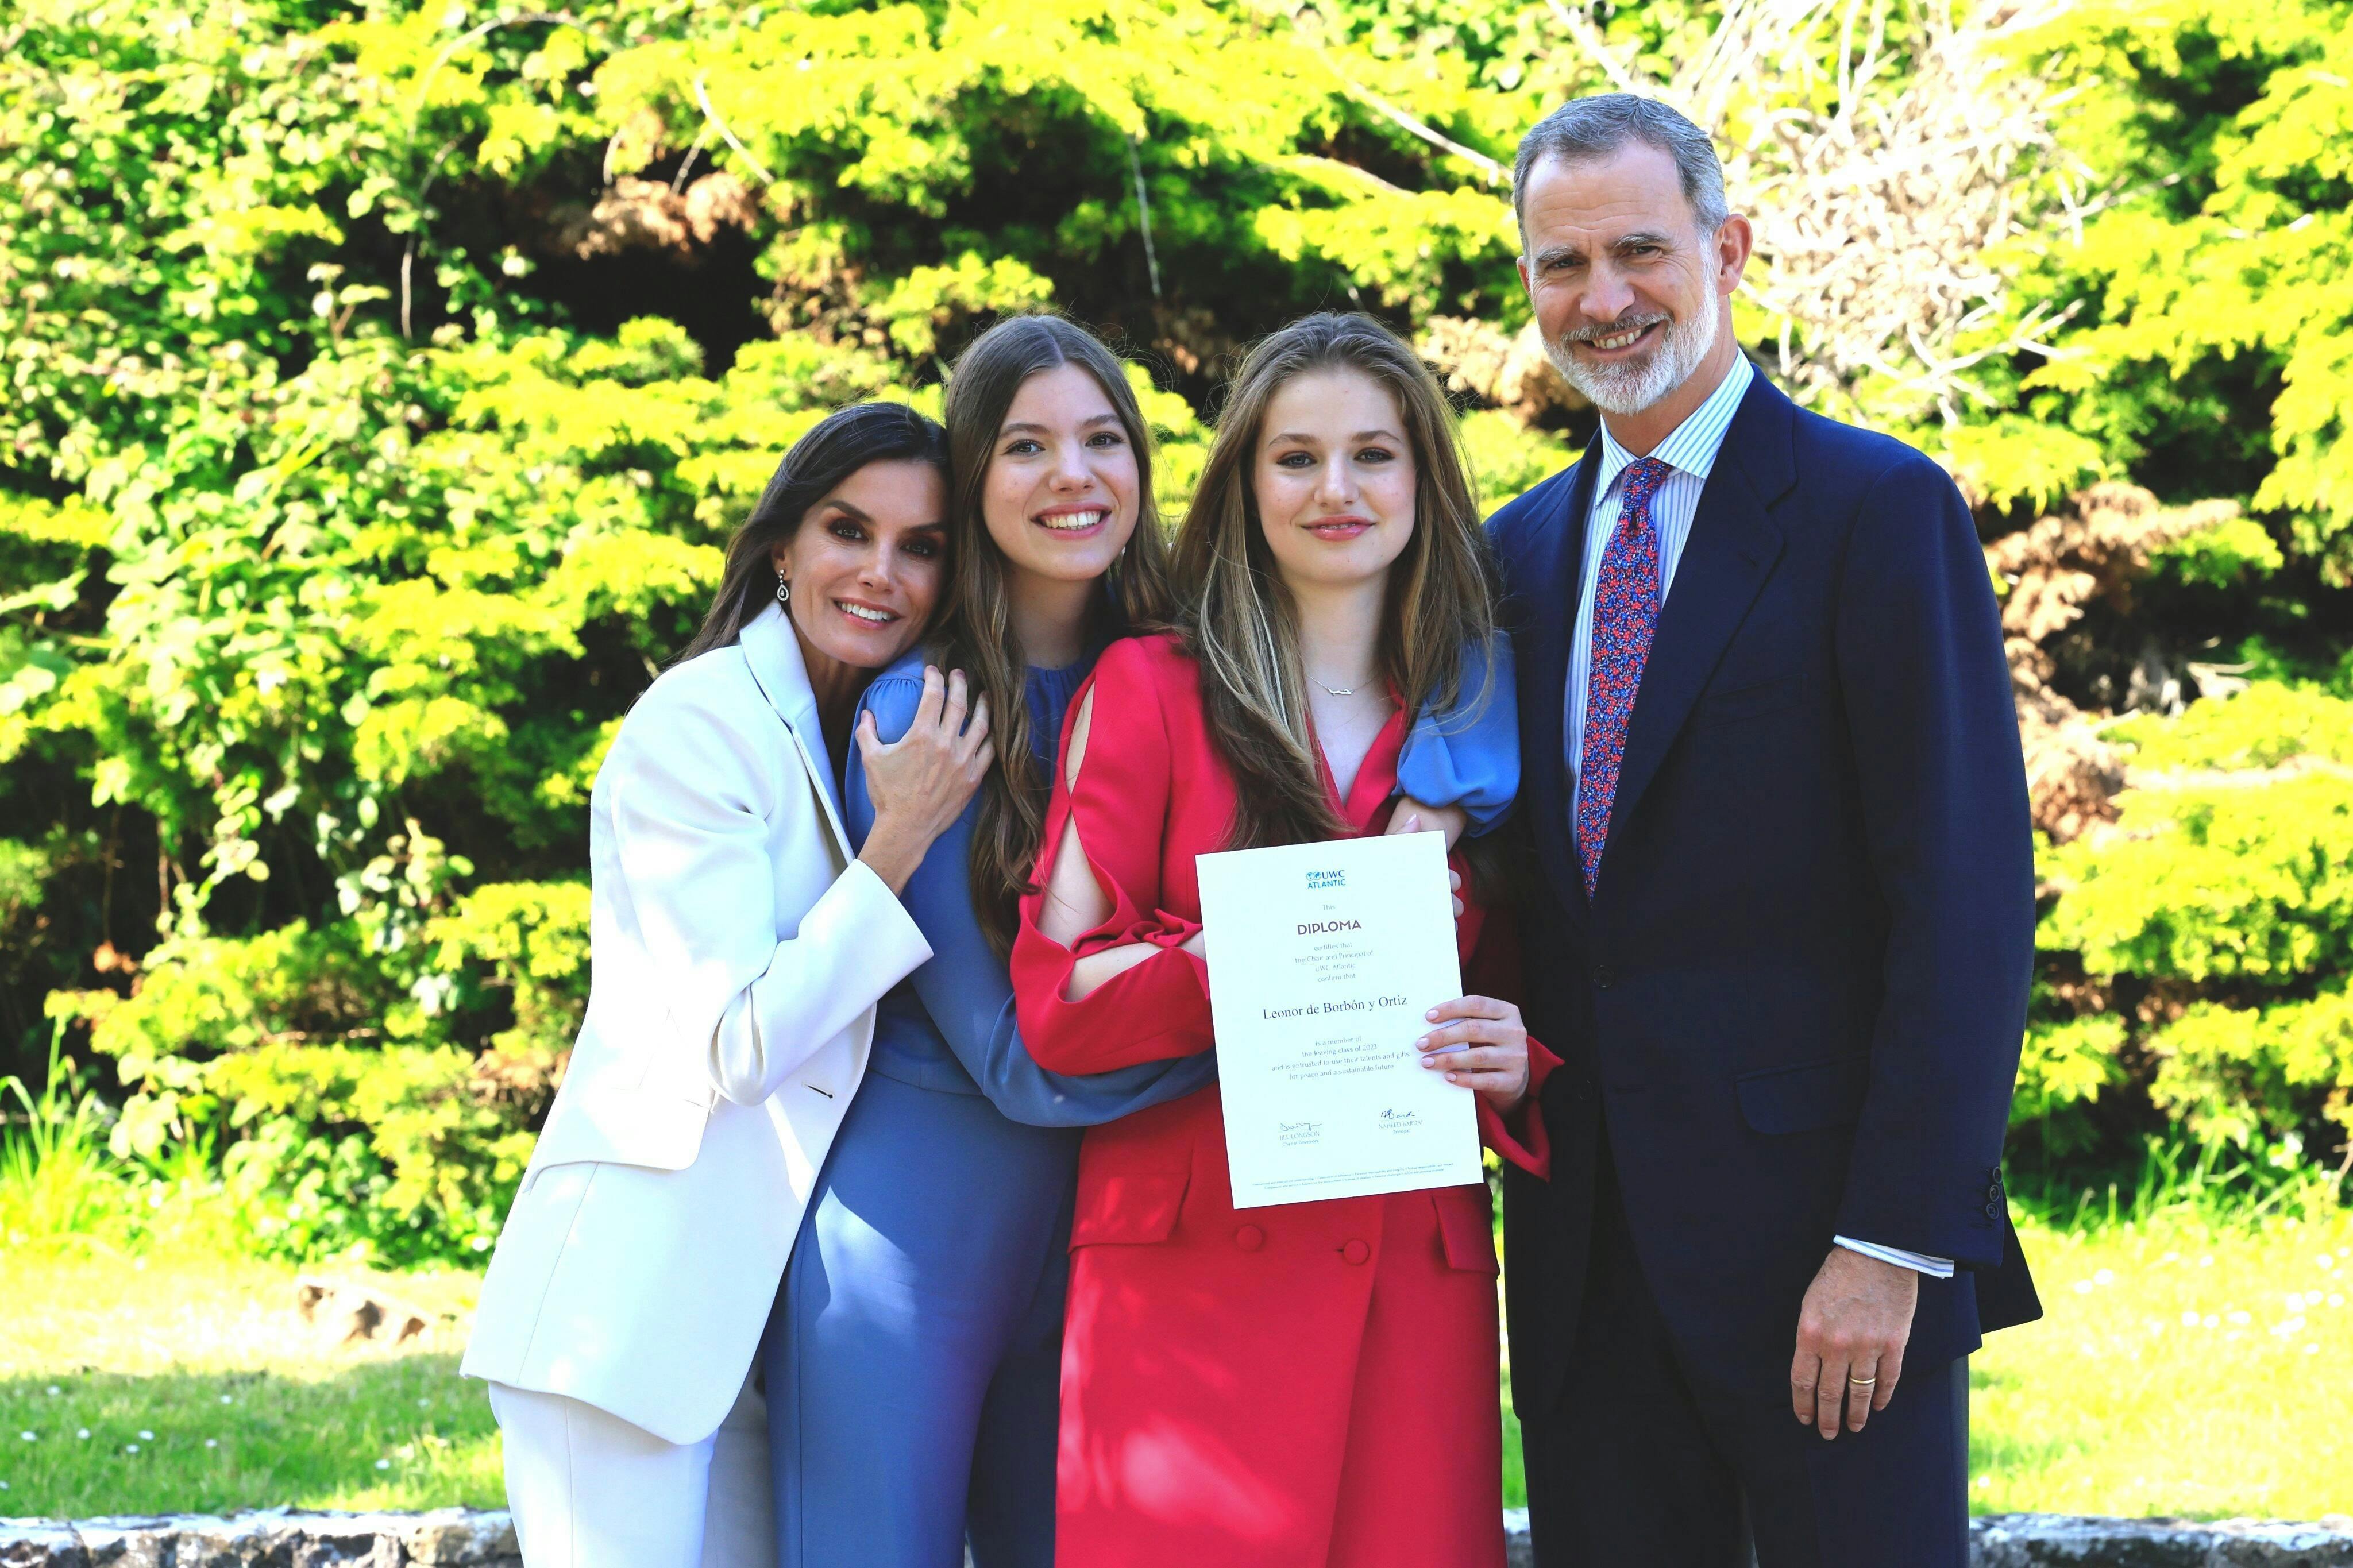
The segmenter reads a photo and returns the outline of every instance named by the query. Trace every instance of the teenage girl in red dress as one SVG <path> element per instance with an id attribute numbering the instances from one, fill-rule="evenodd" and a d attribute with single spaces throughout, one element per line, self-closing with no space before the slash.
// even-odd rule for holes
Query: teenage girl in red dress
<path id="1" fill-rule="evenodd" d="M 1078 1074 L 1193 1053 L 1212 1043 L 1195 857 L 1209 851 L 1389 831 L 1398 758 L 1410 715 L 1455 697 L 1462 648 L 1493 637 L 1490 568 L 1444 398 L 1412 351 L 1368 318 L 1324 315 L 1300 321 L 1260 344 L 1245 363 L 1176 546 L 1181 630 L 1112 644 L 1076 702 L 1011 964 L 1022 1033 L 1041 1067 Z M 1498 1568 L 1502 1562 L 1496 1258 L 1483 1185 L 1234 1210 L 1217 1088 L 1090 1130 L 1082 1151 L 1063 1357 L 1057 1562 L 1086 1568 Z M 1527 1038 L 1515 1005 L 1474 994 L 1435 1009 L 1421 1044 L 1425 1066 L 1478 1096 L 1482 1137 L 1504 1157 L 1541 1174 L 1547 1163 L 1540 1120 L 1522 1110 L 1553 1058 Z M 1457 933 L 1472 984 L 1482 912 L 1465 909 Z"/>

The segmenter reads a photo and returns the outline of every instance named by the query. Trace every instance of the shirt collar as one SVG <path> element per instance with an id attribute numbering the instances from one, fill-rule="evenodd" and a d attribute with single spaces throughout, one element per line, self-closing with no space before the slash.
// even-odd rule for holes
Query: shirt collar
<path id="1" fill-rule="evenodd" d="M 1734 363 L 1709 397 L 1666 437 L 1650 455 L 1673 469 L 1704 479 L 1711 472 L 1733 417 L 1756 373 L 1745 354 L 1736 353 Z M 1609 432 L 1605 421 L 1600 427 L 1601 459 L 1596 497 L 1607 496 L 1624 469 L 1637 460 Z"/>

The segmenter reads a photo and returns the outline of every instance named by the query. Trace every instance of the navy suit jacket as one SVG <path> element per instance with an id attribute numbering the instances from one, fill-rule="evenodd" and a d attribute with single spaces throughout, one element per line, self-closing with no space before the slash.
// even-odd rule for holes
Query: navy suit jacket
<path id="1" fill-rule="evenodd" d="M 1996 602 L 1971 517 L 1948 477 L 1908 446 L 1801 411 L 1759 374 L 1744 397 L 1702 496 L 1639 686 L 1595 896 L 1587 900 L 1574 848 L 1563 745 L 1565 686 L 1597 460 L 1592 455 L 1504 507 L 1490 521 L 1516 656 L 1524 792 L 1542 886 L 1524 913 L 1528 1026 L 1566 1059 L 1545 1089 L 1556 1172 L 1549 1184 L 1506 1172 L 1505 1219 L 1515 1404 L 1539 1415 L 1557 1400 L 1581 1298 L 1602 1124 L 1645 1277 L 1686 1362 L 1707 1385 L 1785 1399 L 1802 1295 L 1839 1235 L 1957 1260 L 1953 1281 L 1924 1278 L 1907 1361 L 1923 1371 L 1977 1347 L 1979 1331 L 2038 1314 L 2009 1224 L 2000 1163 L 2028 1000 L 2036 907 L 2027 788 Z"/>

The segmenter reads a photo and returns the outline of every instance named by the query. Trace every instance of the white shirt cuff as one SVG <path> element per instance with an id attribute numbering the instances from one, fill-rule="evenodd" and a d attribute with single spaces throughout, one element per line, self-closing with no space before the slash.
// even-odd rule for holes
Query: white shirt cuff
<path id="1" fill-rule="evenodd" d="M 1885 1247 L 1840 1236 L 1833 1238 L 1836 1245 L 1879 1260 L 1939 1279 L 1951 1279 L 1955 1271 L 1952 1260 Z"/>

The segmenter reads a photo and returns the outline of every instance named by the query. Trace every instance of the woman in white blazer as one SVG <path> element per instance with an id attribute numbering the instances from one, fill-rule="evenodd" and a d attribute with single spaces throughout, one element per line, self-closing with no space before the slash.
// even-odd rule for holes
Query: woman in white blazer
<path id="1" fill-rule="evenodd" d="M 955 820 L 989 763 L 985 701 L 966 712 L 963 676 L 929 670 L 919 723 L 895 746 L 880 745 L 869 717 L 855 738 L 879 807 L 876 828 L 853 858 L 841 823 L 839 772 L 863 685 L 920 637 L 945 581 L 945 446 L 937 424 L 898 405 L 864 405 L 835 413 L 797 442 L 729 550 L 717 602 L 686 657 L 657 680 L 625 719 L 591 793 L 592 987 L 572 1059 L 492 1257 L 462 1372 L 488 1380 L 504 1447 L 508 1492 L 527 1568 L 750 1568 L 775 1561 L 765 1415 L 754 1373 L 756 1351 L 814 1181 L 866 1066 L 877 1001 L 932 953 L 897 895 L 934 837 Z"/>

